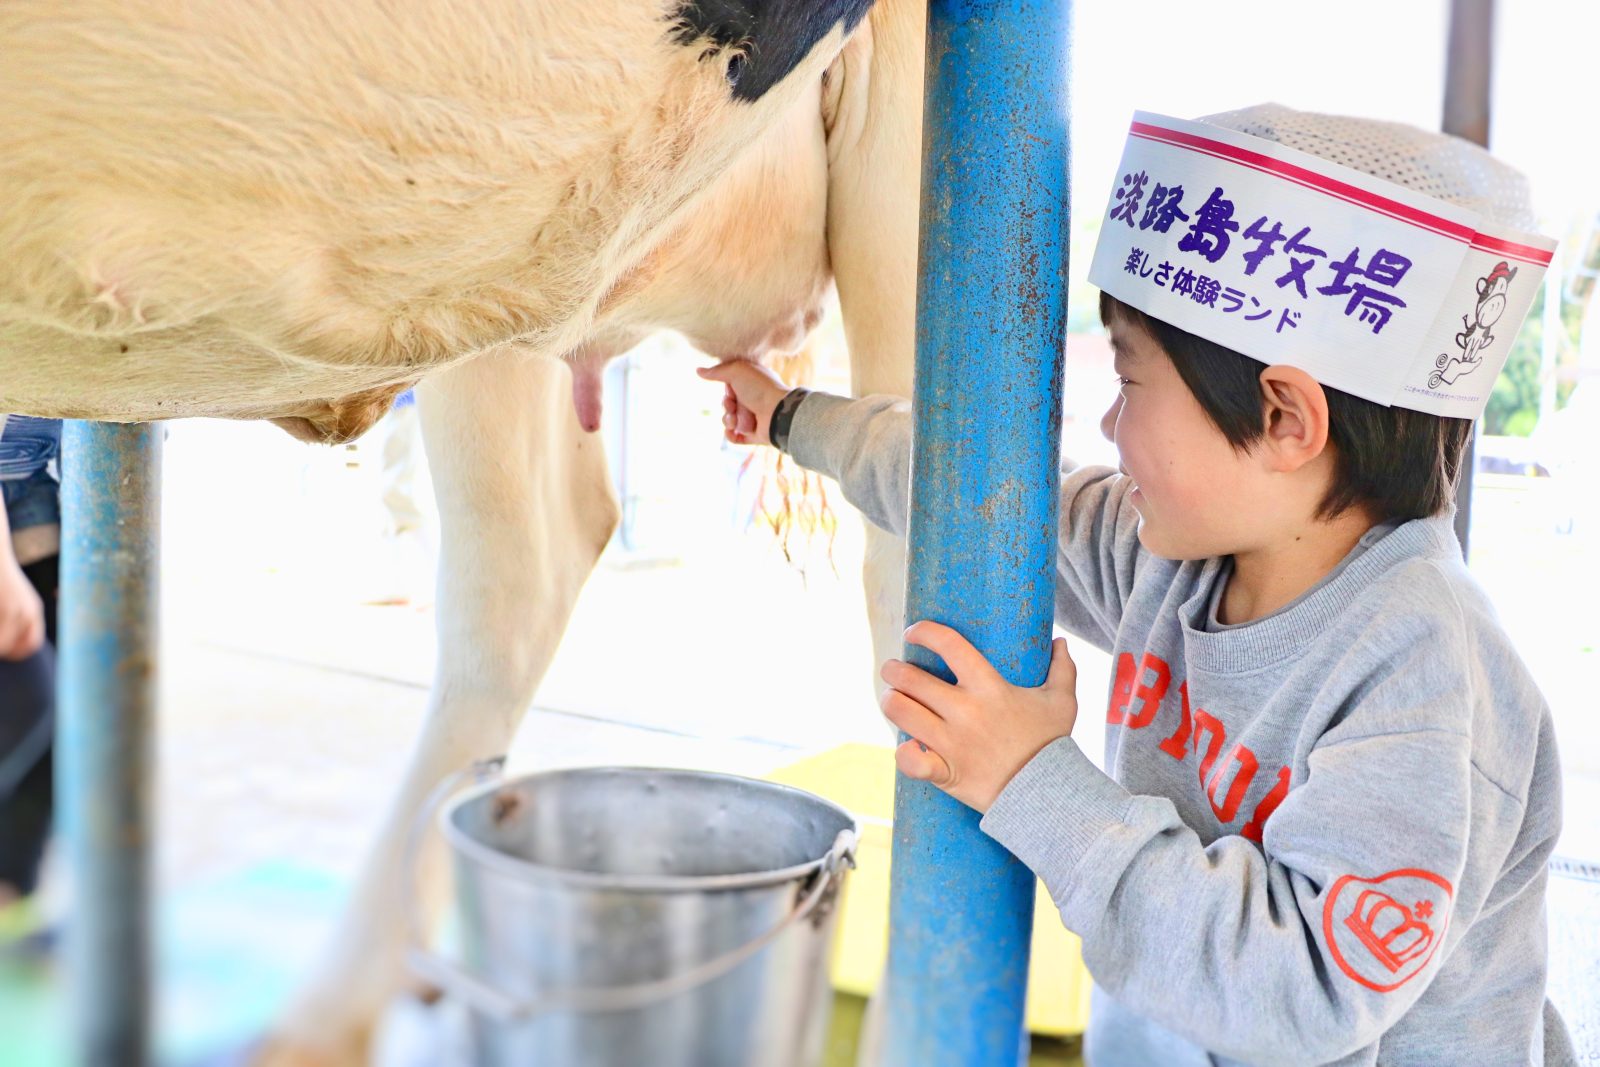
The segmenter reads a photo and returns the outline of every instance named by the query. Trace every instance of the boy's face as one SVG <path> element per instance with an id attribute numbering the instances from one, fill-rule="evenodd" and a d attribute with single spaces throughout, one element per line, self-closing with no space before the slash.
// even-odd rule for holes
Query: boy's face
<path id="1" fill-rule="evenodd" d="M 1206 414 L 1156 340 L 1144 329 L 1115 316 L 1109 325 L 1115 371 L 1121 380 L 1119 395 L 1101 420 L 1102 433 L 1118 448 L 1121 471 L 1136 484 L 1129 499 L 1140 515 L 1139 538 L 1146 550 L 1167 559 L 1198 559 L 1234 554 L 1256 547 L 1275 525 L 1275 505 L 1265 473 L 1251 452 L 1238 452 Z"/>

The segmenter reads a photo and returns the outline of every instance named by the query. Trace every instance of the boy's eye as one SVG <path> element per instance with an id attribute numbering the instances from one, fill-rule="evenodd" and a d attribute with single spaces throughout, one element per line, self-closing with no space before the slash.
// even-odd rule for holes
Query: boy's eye
<path id="1" fill-rule="evenodd" d="M 1132 380 L 1126 377 L 1118 376 L 1117 381 L 1119 388 L 1134 384 Z"/>

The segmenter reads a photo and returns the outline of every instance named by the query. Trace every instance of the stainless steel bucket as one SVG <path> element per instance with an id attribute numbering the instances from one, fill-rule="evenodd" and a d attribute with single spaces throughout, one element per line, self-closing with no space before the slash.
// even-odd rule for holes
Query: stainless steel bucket
<path id="1" fill-rule="evenodd" d="M 469 1006 L 476 1063 L 501 1067 L 813 1067 L 820 1059 L 831 999 L 826 971 L 837 896 L 853 854 L 856 824 L 846 811 L 809 793 L 770 783 L 702 772 L 630 768 L 599 768 L 549 772 L 480 786 L 451 803 L 440 820 L 454 860 L 461 966 L 426 951 L 413 952 L 413 966 Z"/>

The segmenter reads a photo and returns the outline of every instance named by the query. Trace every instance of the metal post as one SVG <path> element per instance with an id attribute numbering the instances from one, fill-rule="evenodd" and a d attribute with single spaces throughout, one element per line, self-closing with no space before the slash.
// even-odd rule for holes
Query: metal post
<path id="1" fill-rule="evenodd" d="M 1451 0 L 1445 75 L 1445 89 L 1441 127 L 1444 133 L 1462 137 L 1483 146 L 1489 144 L 1493 62 L 1494 0 Z M 1457 485 L 1455 527 L 1464 558 L 1468 555 L 1472 496 L 1476 465 L 1475 446 L 1479 425 L 1474 422 L 1463 459 Z"/>
<path id="2" fill-rule="evenodd" d="M 1068 93 L 1070 4 L 1057 0 L 1022 0 L 1007 4 L 934 0 L 929 4 L 924 131 L 907 621 L 931 618 L 959 629 L 1014 684 L 1039 685 L 1048 668 L 1056 532 L 1068 215 Z M 901 777 L 896 788 L 885 1062 L 893 1067 L 1016 1067 L 1025 1057 L 1024 1009 L 1035 876 L 978 828 L 978 815 L 937 790 Z M 921 648 L 907 648 L 908 659 L 949 676 L 942 663 Z"/>
<path id="3" fill-rule="evenodd" d="M 154 713 L 156 700 L 157 580 L 159 516 L 159 430 L 150 426 L 67 422 L 63 435 L 61 617 L 57 789 L 72 888 L 72 908 L 66 925 L 69 1011 L 74 1063 L 90 1067 L 142 1067 L 150 1062 L 152 982 L 149 905 Z"/>

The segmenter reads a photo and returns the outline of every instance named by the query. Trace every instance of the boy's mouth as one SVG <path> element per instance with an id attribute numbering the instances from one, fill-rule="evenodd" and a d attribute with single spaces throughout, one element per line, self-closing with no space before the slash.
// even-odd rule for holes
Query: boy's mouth
<path id="1" fill-rule="evenodd" d="M 1133 478 L 1125 468 L 1119 467 L 1119 472 L 1121 476 L 1127 479 L 1130 483 L 1128 492 L 1130 500 L 1136 496 L 1143 500 L 1143 495 L 1140 489 L 1139 483 Z"/>

